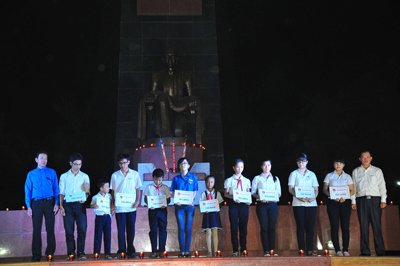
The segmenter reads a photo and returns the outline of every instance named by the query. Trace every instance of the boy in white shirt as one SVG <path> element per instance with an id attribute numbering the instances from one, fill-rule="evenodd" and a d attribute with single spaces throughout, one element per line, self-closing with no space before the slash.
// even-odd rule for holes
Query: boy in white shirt
<path id="1" fill-rule="evenodd" d="M 111 215 L 114 214 L 110 212 L 111 208 L 111 195 L 109 192 L 109 182 L 105 179 L 100 179 L 97 184 L 100 190 L 99 193 L 93 196 L 90 206 L 94 208 L 94 212 L 96 215 L 95 222 L 94 245 L 94 254 L 100 254 L 101 249 L 101 245 L 102 235 L 104 232 L 104 251 L 106 260 L 112 259 L 110 252 L 111 252 Z M 98 201 L 100 201 L 100 206 L 98 205 Z M 102 204 L 104 201 L 104 205 Z"/>
<path id="2" fill-rule="evenodd" d="M 150 230 L 149 235 L 151 243 L 152 249 L 152 254 L 148 257 L 153 258 L 157 258 L 157 250 L 159 252 L 158 257 L 162 257 L 163 252 L 165 251 L 165 247 L 167 238 L 167 207 L 166 205 L 159 208 L 152 207 L 148 209 L 148 214 Z M 168 205 L 170 202 L 171 193 L 170 192 L 170 188 L 162 183 L 164 175 L 164 171 L 161 169 L 156 169 L 152 172 L 154 183 L 147 185 L 144 191 L 145 198 L 144 199 L 145 203 L 148 204 L 148 196 L 160 196 L 164 195 L 166 198 L 166 204 Z M 157 249 L 157 231 L 159 236 L 158 242 L 160 247 Z"/>
<path id="3" fill-rule="evenodd" d="M 127 259 L 136 259 L 135 248 L 133 244 L 135 235 L 136 209 L 140 203 L 141 194 L 140 189 L 142 185 L 138 172 L 129 168 L 130 160 L 130 156 L 127 154 L 118 154 L 117 159 L 120 169 L 120 170 L 113 173 L 111 177 L 110 188 L 112 191 L 112 206 L 116 206 L 116 214 L 117 227 L 118 233 L 118 244 L 117 259 L 123 259 L 121 253 L 127 254 Z M 119 193 L 129 194 L 135 200 L 130 207 L 117 206 L 116 205 L 116 196 L 123 197 Z M 127 238 L 125 241 L 125 227 Z"/>

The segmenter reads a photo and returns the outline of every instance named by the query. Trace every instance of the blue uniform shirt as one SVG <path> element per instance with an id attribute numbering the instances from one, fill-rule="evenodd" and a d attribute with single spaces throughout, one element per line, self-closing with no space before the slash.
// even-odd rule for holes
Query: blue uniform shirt
<path id="1" fill-rule="evenodd" d="M 177 190 L 188 191 L 198 191 L 198 184 L 197 177 L 189 172 L 188 172 L 185 178 L 183 177 L 182 173 L 178 175 L 173 178 L 172 183 L 170 190 L 173 191 Z"/>
<path id="2" fill-rule="evenodd" d="M 53 169 L 45 167 L 41 168 L 37 167 L 37 168 L 29 172 L 25 184 L 25 202 L 28 208 L 31 208 L 31 199 L 43 199 L 53 197 L 55 197 L 55 204 L 59 206 L 59 189 L 57 177 L 56 173 Z"/>

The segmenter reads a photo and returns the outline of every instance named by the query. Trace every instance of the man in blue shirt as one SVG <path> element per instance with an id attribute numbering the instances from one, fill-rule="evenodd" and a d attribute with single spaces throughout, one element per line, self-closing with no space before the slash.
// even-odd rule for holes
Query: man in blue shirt
<path id="1" fill-rule="evenodd" d="M 189 191 L 193 191 L 193 202 L 187 205 L 175 203 L 175 213 L 178 225 L 178 237 L 180 249 L 181 253 L 177 256 L 180 258 L 185 257 L 190 257 L 190 246 L 191 242 L 192 226 L 194 214 L 195 207 L 194 206 L 194 199 L 196 195 L 196 191 L 198 190 L 198 182 L 196 176 L 188 172 L 190 165 L 188 158 L 180 158 L 178 161 L 178 165 L 180 169 L 181 173 L 173 178 L 171 186 L 172 196 L 170 196 L 173 198 L 176 190 Z"/>
<path id="2" fill-rule="evenodd" d="M 43 216 L 44 214 L 47 236 L 47 247 L 45 252 L 46 256 L 51 255 L 53 258 L 56 246 L 54 230 L 55 216 L 59 209 L 59 190 L 56 172 L 52 169 L 46 167 L 48 155 L 46 151 L 41 151 L 36 154 L 35 160 L 37 164 L 37 168 L 28 173 L 25 185 L 25 202 L 28 208 L 28 214 L 32 219 L 33 225 L 32 248 L 32 253 L 33 255 L 29 262 L 38 262 L 41 258 L 42 243 L 41 238 L 41 231 Z"/>

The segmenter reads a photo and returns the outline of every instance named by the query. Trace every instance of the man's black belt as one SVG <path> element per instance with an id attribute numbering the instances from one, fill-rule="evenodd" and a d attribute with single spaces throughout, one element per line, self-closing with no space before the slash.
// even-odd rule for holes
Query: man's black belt
<path id="1" fill-rule="evenodd" d="M 380 196 L 363 196 L 359 197 L 356 198 L 363 198 L 367 199 L 376 198 L 380 198 Z"/>
<path id="2" fill-rule="evenodd" d="M 40 201 L 45 202 L 43 201 L 53 200 L 54 198 L 55 197 L 51 197 L 47 198 L 39 199 L 34 198 L 33 201 Z"/>

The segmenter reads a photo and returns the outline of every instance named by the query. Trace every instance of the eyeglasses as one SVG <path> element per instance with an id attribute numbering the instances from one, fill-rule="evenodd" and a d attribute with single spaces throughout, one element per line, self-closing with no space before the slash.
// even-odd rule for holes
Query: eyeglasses
<path id="1" fill-rule="evenodd" d="M 82 166 L 82 163 L 79 164 L 75 163 L 71 163 L 75 166 Z"/>
<path id="2" fill-rule="evenodd" d="M 122 161 L 124 162 L 120 162 L 117 164 L 122 165 L 128 164 L 128 161 Z"/>
<path id="3" fill-rule="evenodd" d="M 180 165 L 189 164 L 185 161 L 179 164 Z"/>

